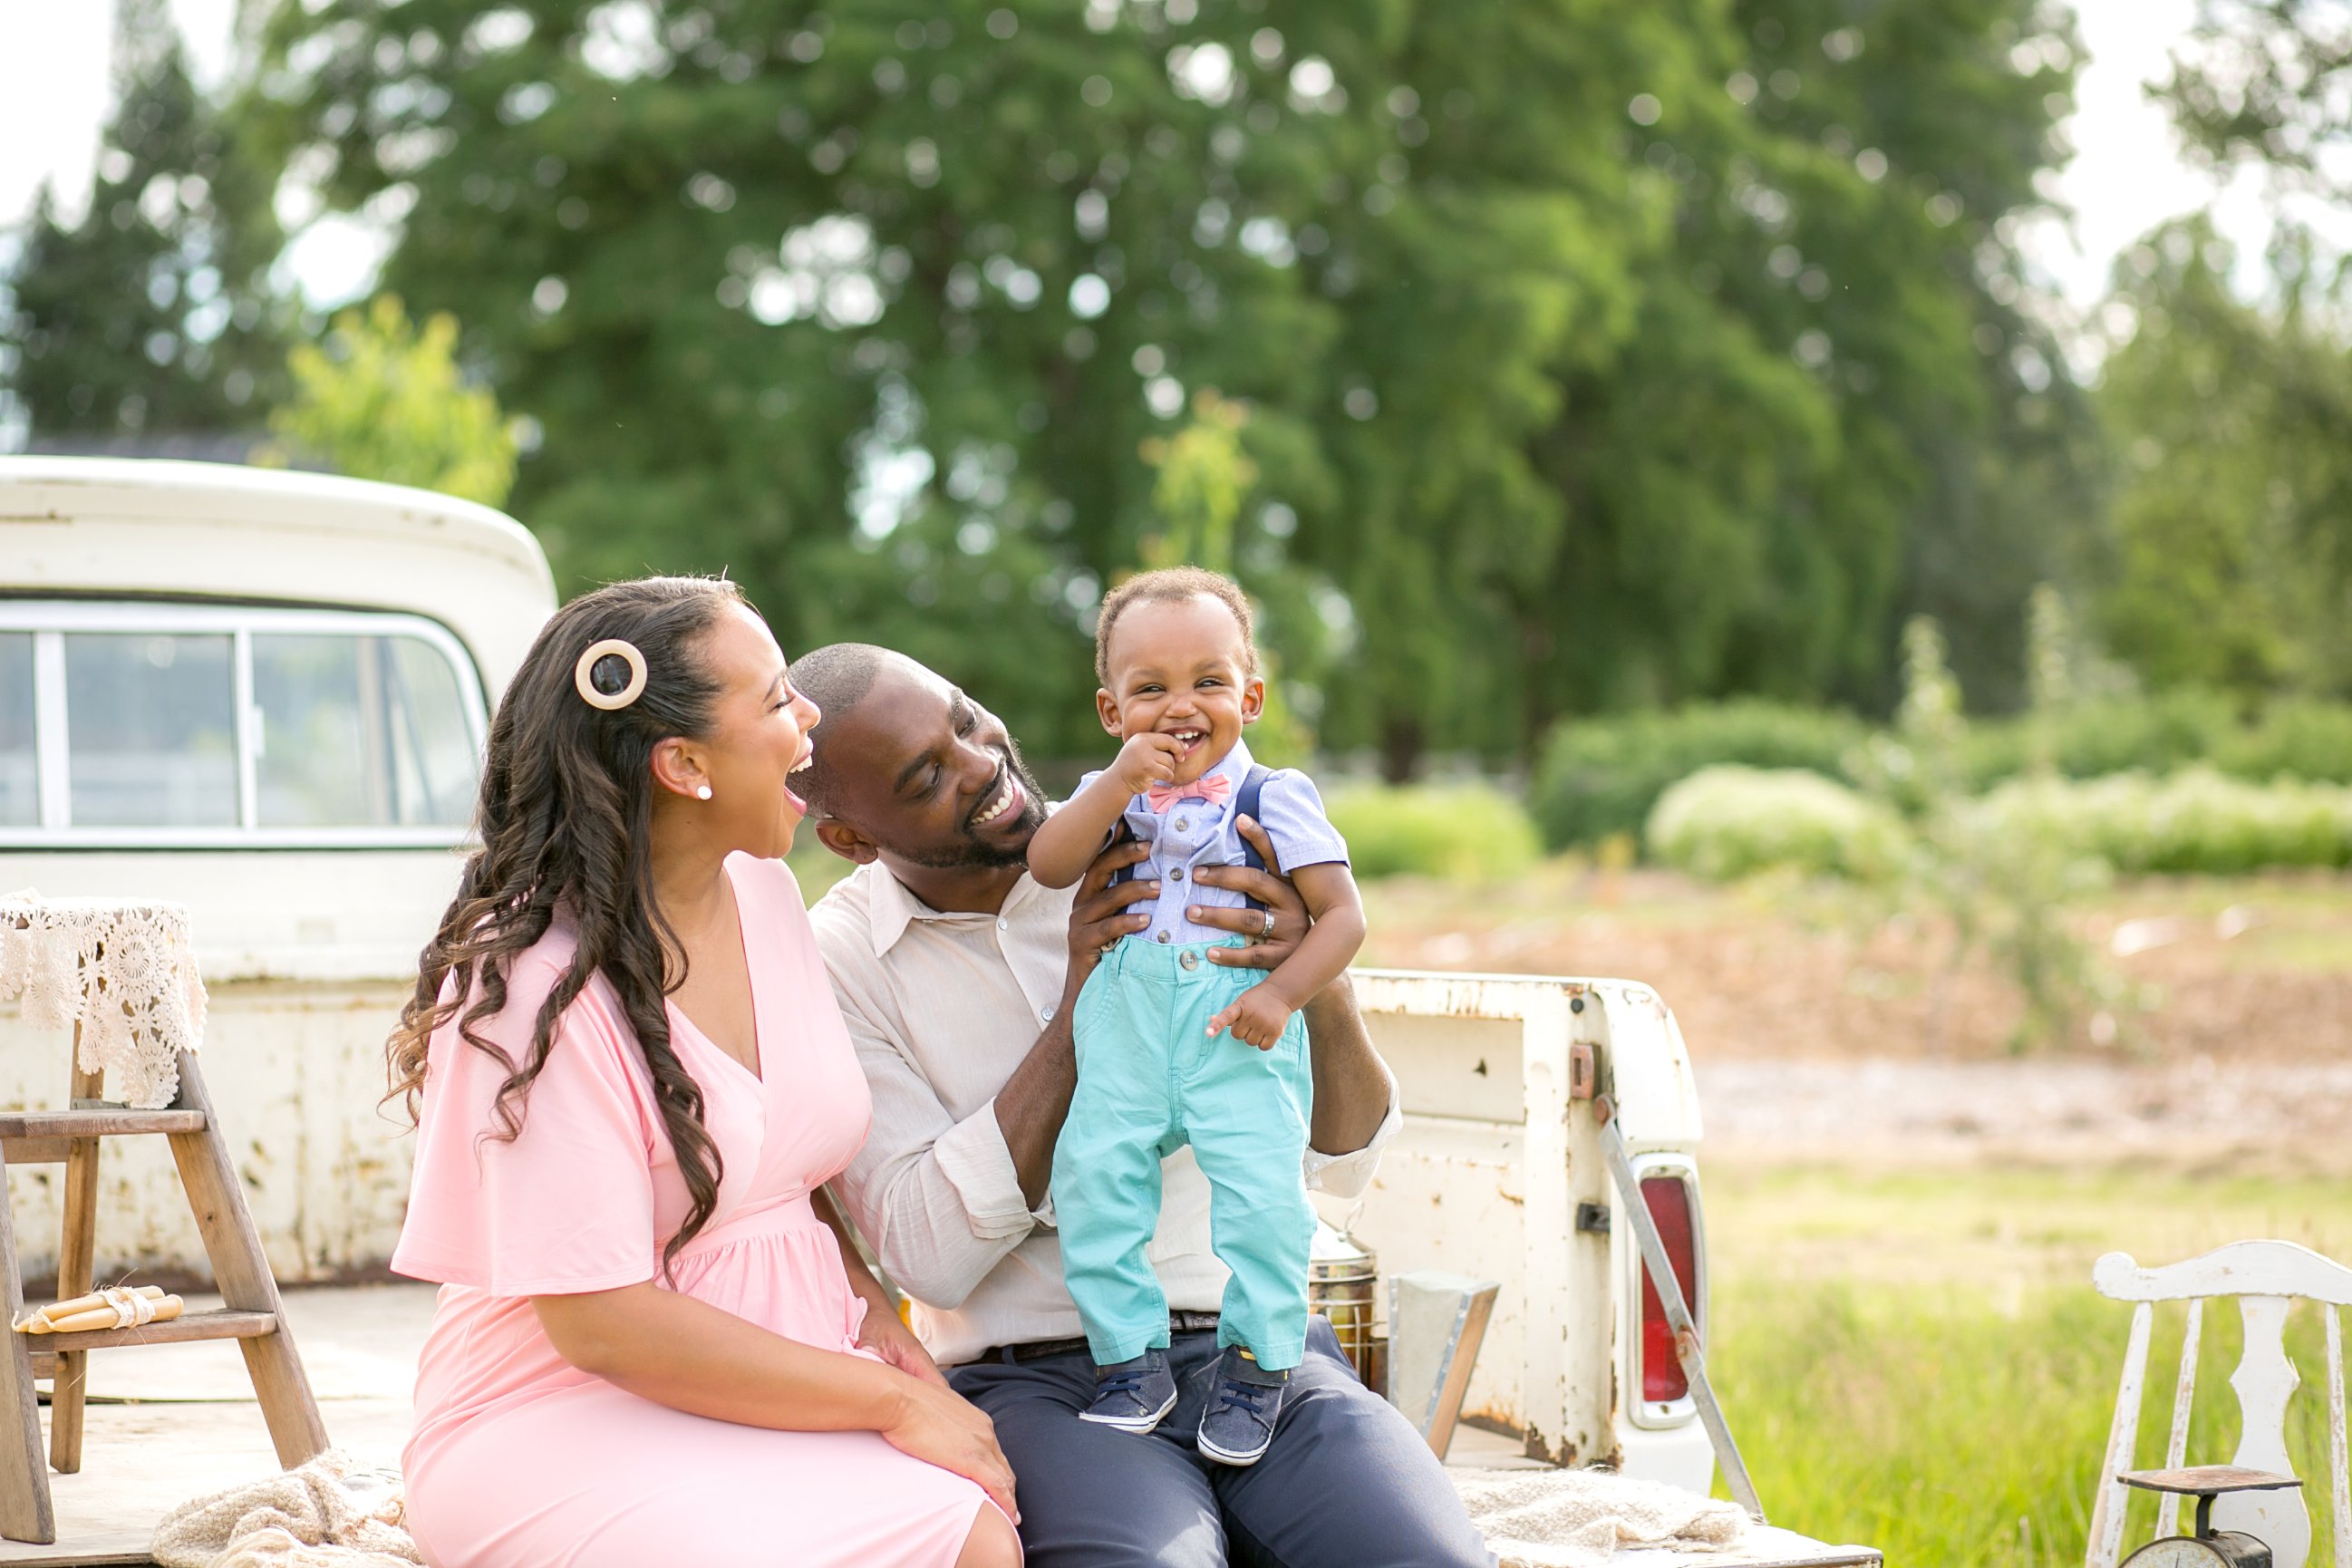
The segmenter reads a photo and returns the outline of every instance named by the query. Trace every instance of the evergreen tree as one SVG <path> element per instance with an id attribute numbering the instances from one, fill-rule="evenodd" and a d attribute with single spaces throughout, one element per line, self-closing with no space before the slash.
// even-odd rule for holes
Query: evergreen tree
<path id="1" fill-rule="evenodd" d="M 215 113 L 193 83 L 165 0 L 117 0 L 114 27 L 114 110 L 103 132 L 88 212 L 70 226 L 59 221 L 51 191 L 43 187 L 5 286 L 12 309 L 0 313 L 0 371 L 34 437 L 131 435 L 255 427 L 281 357 L 266 305 L 266 270 L 278 241 L 267 207 L 270 179 L 233 154 Z"/>

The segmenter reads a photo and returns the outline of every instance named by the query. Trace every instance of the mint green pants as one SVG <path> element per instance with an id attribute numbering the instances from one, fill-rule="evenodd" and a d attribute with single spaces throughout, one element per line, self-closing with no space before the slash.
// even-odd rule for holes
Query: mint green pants
<path id="1" fill-rule="evenodd" d="M 1315 1217 L 1304 1192 L 1303 1165 L 1313 1087 L 1303 1016 L 1295 1014 L 1276 1047 L 1263 1052 L 1225 1033 L 1208 1037 L 1208 1021 L 1265 972 L 1213 964 L 1208 943 L 1164 945 L 1129 936 L 1106 955 L 1082 989 L 1073 1017 L 1079 1080 L 1055 1154 L 1052 1192 L 1066 1276 L 1097 1365 L 1119 1363 L 1169 1344 L 1168 1303 L 1145 1254 L 1161 1213 L 1161 1159 L 1189 1143 L 1210 1186 L 1213 1248 L 1231 1272 L 1220 1310 L 1219 1343 L 1243 1346 L 1270 1371 L 1292 1368 L 1302 1360 L 1307 1318 L 1307 1272 Z"/>

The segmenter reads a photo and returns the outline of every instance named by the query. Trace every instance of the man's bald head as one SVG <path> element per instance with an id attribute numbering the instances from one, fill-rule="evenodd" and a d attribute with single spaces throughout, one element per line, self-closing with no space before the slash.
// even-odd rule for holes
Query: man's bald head
<path id="1" fill-rule="evenodd" d="M 830 815 L 838 801 L 840 782 L 837 773 L 827 766 L 825 731 L 830 725 L 839 733 L 853 712 L 872 689 L 880 673 L 897 664 L 919 672 L 922 666 L 893 650 L 870 644 L 845 642 L 816 647 L 791 662 L 791 683 L 819 708 L 824 716 L 813 736 L 813 763 L 793 781 L 815 815 Z"/>
<path id="2" fill-rule="evenodd" d="M 824 711 L 813 735 L 813 763 L 794 780 L 810 804 L 820 840 L 853 861 L 886 858 L 897 871 L 1019 868 L 1029 836 L 1045 818 L 1045 800 L 1002 722 L 936 671 L 901 654 L 866 645 L 843 644 L 815 650 L 793 666 L 794 683 Z"/>

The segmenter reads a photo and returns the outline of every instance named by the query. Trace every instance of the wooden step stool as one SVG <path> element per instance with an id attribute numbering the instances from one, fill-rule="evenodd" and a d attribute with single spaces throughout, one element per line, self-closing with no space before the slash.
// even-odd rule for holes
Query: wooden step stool
<path id="1" fill-rule="evenodd" d="M 166 1135 L 225 1306 L 139 1327 L 34 1336 L 8 1331 L 8 1352 L 0 1358 L 0 1536 L 17 1542 L 51 1543 L 56 1534 L 34 1380 L 52 1378 L 49 1465 L 68 1475 L 80 1468 L 88 1353 L 98 1349 L 221 1339 L 237 1341 L 281 1465 L 290 1469 L 326 1449 L 329 1439 L 282 1312 L 278 1290 L 194 1054 L 178 1053 L 179 1091 L 171 1107 L 149 1111 L 101 1101 L 101 1075 L 74 1068 L 70 1110 L 0 1113 L 0 1152 L 8 1165 L 62 1162 L 66 1168 L 58 1299 L 80 1296 L 92 1289 L 100 1140 L 143 1133 Z M 0 1201 L 0 1291 L 10 1324 L 25 1309 L 13 1227 L 5 1201 Z"/>

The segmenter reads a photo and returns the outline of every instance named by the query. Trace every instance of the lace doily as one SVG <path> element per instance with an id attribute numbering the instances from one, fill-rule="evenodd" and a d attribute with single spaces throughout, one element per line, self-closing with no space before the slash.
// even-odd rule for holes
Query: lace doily
<path id="1" fill-rule="evenodd" d="M 165 1109 L 178 1094 L 177 1053 L 200 1047 L 207 999 L 194 956 L 186 910 L 175 904 L 89 899 L 44 900 L 28 890 L 0 896 L 0 999 L 19 998 L 28 1022 L 48 1028 L 80 1024 L 78 1066 L 84 1072 L 108 1072 L 125 1104 L 141 1109 Z"/>

